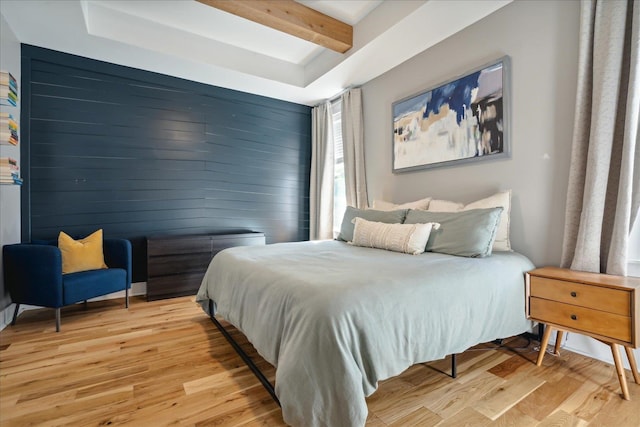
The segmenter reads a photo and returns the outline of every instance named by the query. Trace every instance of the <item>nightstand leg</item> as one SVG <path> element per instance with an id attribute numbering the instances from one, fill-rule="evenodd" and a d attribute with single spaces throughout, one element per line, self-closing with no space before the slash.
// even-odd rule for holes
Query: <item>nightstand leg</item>
<path id="1" fill-rule="evenodd" d="M 627 384 L 623 365 L 621 359 L 619 350 L 617 344 L 611 343 L 610 345 L 612 352 L 616 368 L 624 399 L 626 400 L 630 400 L 630 397 Z"/>
<path id="2" fill-rule="evenodd" d="M 557 332 L 555 345 L 554 348 L 554 353 L 555 355 L 559 355 L 559 351 L 561 344 L 564 332 L 565 331 L 559 330 Z"/>
<path id="3" fill-rule="evenodd" d="M 547 326 L 544 332 L 540 348 L 540 351 L 537 360 L 536 364 L 537 366 L 541 366 L 544 356 L 546 352 L 546 348 L 548 344 L 552 330 L 553 328 L 548 325 Z"/>
<path id="4" fill-rule="evenodd" d="M 629 347 L 625 347 L 625 349 L 629 363 L 634 379 L 637 384 L 640 384 L 640 374 L 638 373 L 638 369 L 633 351 L 633 349 Z"/>

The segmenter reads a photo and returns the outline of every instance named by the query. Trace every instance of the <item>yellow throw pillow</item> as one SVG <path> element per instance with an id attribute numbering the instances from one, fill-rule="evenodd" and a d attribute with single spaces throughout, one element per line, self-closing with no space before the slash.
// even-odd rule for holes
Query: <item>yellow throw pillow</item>
<path id="1" fill-rule="evenodd" d="M 104 261 L 103 248 L 103 230 L 101 229 L 83 239 L 75 240 L 65 233 L 61 231 L 58 238 L 58 246 L 61 252 L 62 262 L 62 273 L 64 274 L 89 270 L 108 268 Z"/>

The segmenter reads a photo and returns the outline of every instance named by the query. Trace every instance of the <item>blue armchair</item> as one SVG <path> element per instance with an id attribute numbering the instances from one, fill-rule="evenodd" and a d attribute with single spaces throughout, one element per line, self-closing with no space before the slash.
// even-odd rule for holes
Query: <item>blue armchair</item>
<path id="1" fill-rule="evenodd" d="M 61 252 L 55 244 L 13 244 L 3 246 L 4 281 L 12 300 L 16 305 L 11 325 L 15 324 L 20 304 L 25 304 L 52 308 L 56 308 L 56 332 L 60 331 L 60 311 L 61 307 L 118 291 L 125 290 L 125 308 L 129 306 L 129 290 L 131 286 L 132 256 L 131 242 L 124 239 L 103 239 L 104 259 L 108 269 L 91 270 L 66 274 L 62 274 L 62 263 Z"/>

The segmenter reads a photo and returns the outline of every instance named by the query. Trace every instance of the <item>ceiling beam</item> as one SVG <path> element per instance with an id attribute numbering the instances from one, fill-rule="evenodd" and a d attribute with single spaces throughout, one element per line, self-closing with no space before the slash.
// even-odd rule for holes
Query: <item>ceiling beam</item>
<path id="1" fill-rule="evenodd" d="M 343 54 L 353 46 L 353 27 L 292 0 L 196 0 L 199 2 L 286 33 L 325 47 Z"/>

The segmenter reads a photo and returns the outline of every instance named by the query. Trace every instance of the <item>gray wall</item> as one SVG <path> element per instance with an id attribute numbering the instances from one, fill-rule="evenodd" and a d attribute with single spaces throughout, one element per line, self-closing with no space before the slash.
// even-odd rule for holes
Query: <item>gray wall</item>
<path id="1" fill-rule="evenodd" d="M 0 185 L 0 247 L 8 244 L 20 242 L 20 187 L 13 185 Z M 21 61 L 20 54 L 20 44 L 5 19 L 0 14 L 0 69 L 10 72 L 18 81 L 20 90 Z M 3 270 L 1 256 L 0 259 L 0 310 L 10 305 L 10 298 L 4 287 Z M 8 145 L 0 145 L 0 157 L 12 157 L 20 162 L 20 148 Z M 0 106 L 0 110 L 8 112 L 17 120 L 21 117 L 19 108 L 10 106 Z M 4 323 L 4 319 L 0 319 L 0 327 Z"/>
<path id="2" fill-rule="evenodd" d="M 363 86 L 366 169 L 370 202 L 376 199 L 404 202 L 430 196 L 466 203 L 490 195 L 499 190 L 512 189 L 511 240 L 514 249 L 528 256 L 537 265 L 558 264 L 560 260 L 576 89 L 579 21 L 579 3 L 575 1 L 516 1 Z M 391 173 L 391 104 L 395 101 L 429 88 L 504 55 L 511 56 L 511 136 L 512 158 L 507 160 L 482 161 L 477 163 L 398 174 Z"/>

